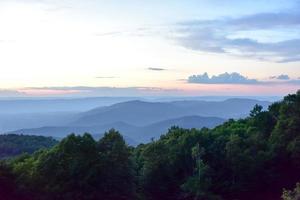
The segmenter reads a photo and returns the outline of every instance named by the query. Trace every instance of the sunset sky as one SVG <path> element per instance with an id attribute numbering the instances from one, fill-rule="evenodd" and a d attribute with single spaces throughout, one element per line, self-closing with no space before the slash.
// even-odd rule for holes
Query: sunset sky
<path id="1" fill-rule="evenodd" d="M 0 96 L 97 96 L 190 95 L 200 96 L 205 95 L 282 95 L 300 90 L 300 1 L 293 0 L 261 0 L 257 1 L 223 0 L 141 0 L 0 0 Z"/>

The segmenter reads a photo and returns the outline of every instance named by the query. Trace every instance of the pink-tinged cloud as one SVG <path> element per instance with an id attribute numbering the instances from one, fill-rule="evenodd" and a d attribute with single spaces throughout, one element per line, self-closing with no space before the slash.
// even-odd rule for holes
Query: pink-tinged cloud
<path id="1" fill-rule="evenodd" d="M 77 87 L 57 87 L 25 88 L 21 88 L 15 91 L 13 94 L 17 94 L 19 96 L 61 96 L 76 97 L 109 96 L 205 96 L 209 95 L 214 96 L 229 96 L 233 95 L 244 96 L 254 95 L 267 96 L 282 96 L 290 93 L 294 93 L 300 89 L 298 84 L 279 84 L 281 83 L 273 84 L 251 85 L 227 84 L 190 84 L 185 84 L 170 85 L 163 87 L 129 87 L 125 88 L 109 87 L 85 87 L 81 86 Z"/>
<path id="2" fill-rule="evenodd" d="M 181 88 L 187 95 L 222 95 L 260 95 L 264 96 L 273 95 L 285 95 L 290 93 L 294 93 L 298 90 L 300 89 L 299 85 L 295 84 L 296 85 L 290 84 L 281 84 L 277 83 L 279 84 L 261 85 L 248 85 L 226 84 L 191 84 L 193 85 L 187 84 Z"/>
<path id="3" fill-rule="evenodd" d="M 47 89 L 18 89 L 20 90 L 16 90 L 19 92 L 29 96 L 53 96 L 58 95 L 60 96 L 73 94 L 80 93 L 80 91 L 76 90 L 63 90 Z"/>

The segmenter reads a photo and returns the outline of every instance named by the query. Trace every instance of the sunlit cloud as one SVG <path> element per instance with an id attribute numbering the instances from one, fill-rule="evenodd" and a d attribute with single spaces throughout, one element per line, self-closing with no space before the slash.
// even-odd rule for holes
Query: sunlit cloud
<path id="1" fill-rule="evenodd" d="M 217 75 L 214 75 L 211 77 L 210 78 L 206 72 L 203 74 L 197 75 L 193 75 L 188 77 L 188 82 L 191 83 L 211 84 L 256 84 L 259 82 L 255 79 L 250 79 L 236 72 L 230 73 L 225 72 L 225 73 Z"/>
<path id="2" fill-rule="evenodd" d="M 188 83 L 203 84 L 227 84 L 252 85 L 256 85 L 260 84 L 260 85 L 264 84 L 273 85 L 284 84 L 282 85 L 289 84 L 300 84 L 300 81 L 296 79 L 291 79 L 288 75 L 282 74 L 278 76 L 272 76 L 268 77 L 273 81 L 266 80 L 262 80 L 252 79 L 242 75 L 236 72 L 230 73 L 226 72 L 218 75 L 214 75 L 210 77 L 209 76 L 207 72 L 205 72 L 205 73 L 197 75 L 192 75 L 188 77 L 187 81 Z"/>

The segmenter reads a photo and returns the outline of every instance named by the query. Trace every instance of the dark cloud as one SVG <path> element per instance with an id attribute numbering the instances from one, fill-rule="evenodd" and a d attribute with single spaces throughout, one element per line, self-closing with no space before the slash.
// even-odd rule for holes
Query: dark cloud
<path id="1" fill-rule="evenodd" d="M 163 71 L 167 69 L 155 67 L 150 67 L 146 69 L 149 69 L 147 70 L 156 71 Z"/>
<path id="2" fill-rule="evenodd" d="M 183 80 L 185 82 L 189 79 L 179 79 L 175 80 L 178 81 L 182 82 Z"/>
<path id="3" fill-rule="evenodd" d="M 210 84 L 255 84 L 260 83 L 255 79 L 250 79 L 236 72 L 230 73 L 225 72 L 225 73 L 210 77 L 209 77 L 207 73 L 205 72 L 204 74 L 200 75 L 193 75 L 189 77 L 188 78 L 188 83 Z"/>
<path id="4" fill-rule="evenodd" d="M 249 37 L 239 38 L 231 37 L 242 31 L 255 31 L 260 30 L 275 31 L 275 32 L 279 30 L 288 32 L 292 30 L 299 30 L 300 26 L 300 13 L 263 13 L 259 14 L 251 15 L 238 18 L 225 18 L 221 20 L 194 20 L 183 22 L 177 24 L 175 39 L 183 46 L 190 49 L 199 51 L 219 53 L 226 53 L 231 55 L 248 57 L 263 60 L 269 60 L 277 62 L 289 62 L 300 61 L 300 34 L 298 38 L 288 39 L 277 42 L 260 42 Z"/>
<path id="5" fill-rule="evenodd" d="M 277 78 L 277 79 L 282 80 L 288 80 L 291 78 L 287 75 L 281 74 L 283 75 L 279 75 Z"/>
<path id="6" fill-rule="evenodd" d="M 270 76 L 270 79 L 284 80 L 290 80 L 290 77 L 288 75 L 282 74 L 278 76 Z"/>

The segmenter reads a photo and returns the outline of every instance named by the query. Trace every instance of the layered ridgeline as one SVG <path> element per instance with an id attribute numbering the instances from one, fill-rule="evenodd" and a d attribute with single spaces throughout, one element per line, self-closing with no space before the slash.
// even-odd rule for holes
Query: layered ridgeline
<path id="1" fill-rule="evenodd" d="M 23 125 L 22 129 L 16 130 L 9 133 L 24 134 L 29 134 L 59 137 L 61 138 L 72 132 L 80 134 L 87 132 L 98 137 L 107 130 L 114 128 L 118 130 L 125 136 L 126 141 L 132 145 L 140 143 L 150 142 L 152 138 L 158 139 L 160 135 L 164 134 L 170 127 L 175 125 L 184 128 L 200 128 L 205 127 L 212 128 L 223 123 L 226 119 L 235 118 L 235 119 L 247 116 L 249 112 L 255 104 L 261 105 L 266 109 L 271 102 L 246 99 L 229 99 L 224 101 L 181 101 L 159 102 L 130 101 L 114 104 L 109 106 L 99 107 L 88 111 L 66 116 L 61 116 L 53 117 L 47 126 L 38 127 L 34 125 L 30 128 L 25 128 L 28 124 Z M 39 117 L 39 121 L 43 121 L 43 117 Z M 44 122 L 45 125 L 48 120 L 48 117 Z M 60 122 L 55 122 L 53 118 L 58 120 Z"/>
<path id="2" fill-rule="evenodd" d="M 262 110 L 261 106 L 255 106 L 247 118 L 235 120 L 230 120 L 212 129 L 185 129 L 174 127 L 159 139 L 133 148 L 128 146 L 120 134 L 116 131 L 112 130 L 105 134 L 100 140 L 96 142 L 88 133 L 82 136 L 70 135 L 64 139 L 57 145 L 47 150 L 41 150 L 31 155 L 27 155 L 2 163 L 0 170 L 0 196 L 6 199 L 35 199 L 94 200 L 98 199 L 117 200 L 132 200 L 136 199 L 147 200 L 178 200 L 223 199 L 227 200 L 238 199 L 246 200 L 261 199 L 281 199 L 282 193 L 285 200 L 299 198 L 299 184 L 294 191 L 295 183 L 300 181 L 300 91 L 296 94 L 288 95 L 280 102 L 272 104 L 267 111 Z"/>
<path id="3" fill-rule="evenodd" d="M 143 126 L 137 126 L 133 125 L 120 121 L 113 122 L 113 123 L 87 126 L 80 126 L 75 124 L 71 126 L 50 126 L 37 128 L 27 129 L 20 129 L 11 133 L 18 134 L 23 134 L 40 135 L 53 136 L 59 138 L 70 133 L 75 133 L 82 134 L 86 132 L 91 133 L 93 137 L 97 139 L 103 137 L 103 133 L 108 130 L 112 128 L 119 130 L 124 136 L 124 138 L 129 145 L 135 146 L 140 143 L 150 142 L 152 138 L 157 139 L 171 127 L 174 126 L 179 126 L 185 128 L 200 128 L 205 127 L 212 128 L 225 122 L 226 120 L 221 118 L 215 117 L 188 116 L 183 117 L 165 120 L 155 123 Z"/>

